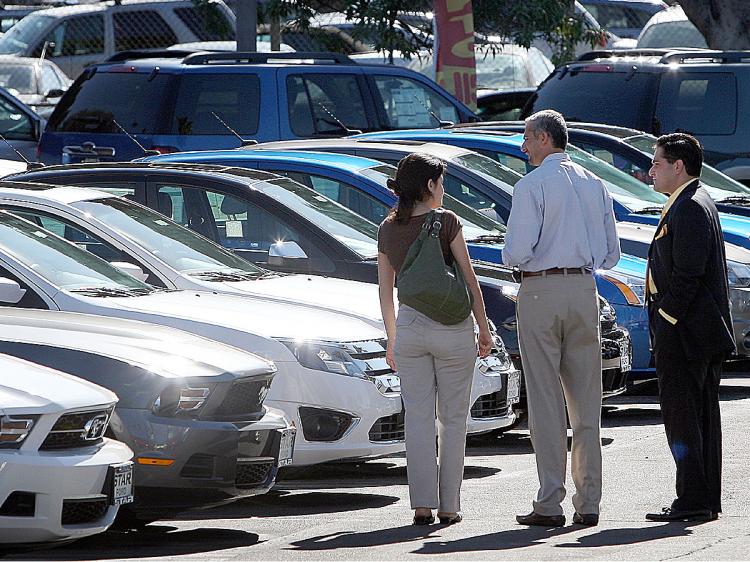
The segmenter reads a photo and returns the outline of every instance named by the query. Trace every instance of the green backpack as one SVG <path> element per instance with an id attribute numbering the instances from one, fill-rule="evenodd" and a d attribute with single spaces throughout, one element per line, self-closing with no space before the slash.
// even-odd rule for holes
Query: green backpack
<path id="1" fill-rule="evenodd" d="M 439 234 L 442 224 L 442 210 L 437 210 L 429 213 L 424 222 L 417 238 L 410 247 L 398 277 L 397 285 L 399 302 L 411 307 L 435 321 L 447 325 L 457 324 L 465 320 L 472 311 L 473 299 L 459 266 L 454 259 L 452 266 L 447 266 L 444 259 Z"/>

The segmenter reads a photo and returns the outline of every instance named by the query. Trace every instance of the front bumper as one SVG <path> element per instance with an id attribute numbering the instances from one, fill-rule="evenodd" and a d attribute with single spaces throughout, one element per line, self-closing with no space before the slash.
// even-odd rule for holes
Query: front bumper
<path id="1" fill-rule="evenodd" d="M 282 432 L 293 430 L 282 412 L 268 407 L 260 420 L 247 422 L 239 421 L 233 422 L 160 417 L 149 411 L 117 408 L 110 424 L 117 437 L 130 445 L 135 452 L 135 502 L 127 508 L 140 516 L 166 516 L 182 510 L 200 508 L 221 504 L 242 497 L 265 493 L 273 486 L 277 473 Z"/>
<path id="2" fill-rule="evenodd" d="M 109 466 L 129 461 L 132 457 L 132 452 L 125 444 L 105 438 L 101 445 L 84 448 L 32 453 L 5 450 L 0 453 L 0 507 L 13 511 L 14 492 L 31 492 L 33 496 L 33 515 L 17 516 L 0 515 L 0 543 L 34 543 L 77 539 L 105 531 L 114 521 L 119 507 L 110 505 L 107 496 Z M 78 522 L 65 524 L 63 518 Z"/>
<path id="3" fill-rule="evenodd" d="M 491 370 L 483 372 L 481 368 L 482 360 L 477 358 L 474 372 L 470 402 L 471 406 L 468 417 L 467 431 L 468 435 L 483 433 L 511 426 L 517 420 L 512 406 L 519 400 L 518 393 L 514 392 L 512 396 L 508 396 L 508 388 L 520 389 L 521 372 L 512 367 L 505 370 Z"/>

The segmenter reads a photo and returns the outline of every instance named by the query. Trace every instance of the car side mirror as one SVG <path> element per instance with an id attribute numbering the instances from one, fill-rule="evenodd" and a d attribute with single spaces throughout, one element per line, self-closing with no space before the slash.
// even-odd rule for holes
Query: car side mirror
<path id="1" fill-rule="evenodd" d="M 45 97 L 48 98 L 59 98 L 63 96 L 65 92 L 65 91 L 61 89 L 51 89 L 46 93 Z"/>
<path id="2" fill-rule="evenodd" d="M 138 265 L 132 263 L 126 262 L 114 261 L 109 264 L 119 269 L 123 272 L 144 282 L 147 280 L 148 276 Z"/>
<path id="3" fill-rule="evenodd" d="M 278 266 L 291 265 L 289 261 L 298 263 L 302 260 L 308 259 L 307 255 L 297 242 L 291 241 L 281 241 L 275 243 L 270 246 L 269 251 L 268 264 Z"/>
<path id="4" fill-rule="evenodd" d="M 0 278 L 0 303 L 11 304 L 17 304 L 22 299 L 26 292 L 26 290 L 21 287 L 18 282 L 7 278 Z"/>

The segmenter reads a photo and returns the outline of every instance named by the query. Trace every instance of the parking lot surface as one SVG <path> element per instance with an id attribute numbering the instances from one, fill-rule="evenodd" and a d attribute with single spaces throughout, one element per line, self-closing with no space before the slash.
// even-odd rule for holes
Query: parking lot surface
<path id="1" fill-rule="evenodd" d="M 707 523 L 648 523 L 644 514 L 670 504 L 673 498 L 674 468 L 666 443 L 657 400 L 650 396 L 622 396 L 608 403 L 603 413 L 604 489 L 600 526 L 589 528 L 571 525 L 573 510 L 569 495 L 564 504 L 569 525 L 559 529 L 529 528 L 515 524 L 514 514 L 529 512 L 537 481 L 534 458 L 528 432 L 523 426 L 499 438 L 485 436 L 468 441 L 462 498 L 463 522 L 453 526 L 412 527 L 404 458 L 385 458 L 357 464 L 328 464 L 287 474 L 269 494 L 218 508 L 183 515 L 180 520 L 155 522 L 139 532 L 110 532 L 53 549 L 7 553 L 6 559 L 93 560 L 121 559 L 196 560 L 330 560 L 459 559 L 578 560 L 582 559 L 669 560 L 747 559 L 750 546 L 750 491 L 746 472 L 750 457 L 747 434 L 750 429 L 750 374 L 726 373 L 722 386 L 721 401 L 724 436 L 724 513 L 718 521 Z"/>

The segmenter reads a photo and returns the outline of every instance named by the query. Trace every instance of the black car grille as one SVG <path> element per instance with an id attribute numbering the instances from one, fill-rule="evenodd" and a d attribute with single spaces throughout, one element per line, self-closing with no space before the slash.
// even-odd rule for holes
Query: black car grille
<path id="1" fill-rule="evenodd" d="M 374 442 L 391 441 L 403 441 L 405 437 L 404 422 L 404 410 L 400 412 L 392 415 L 379 418 L 373 425 L 369 431 L 369 440 Z"/>
<path id="2" fill-rule="evenodd" d="M 106 497 L 63 500 L 63 504 L 61 518 L 62 525 L 72 525 L 89 523 L 99 520 L 106 514 L 109 504 Z"/>
<path id="3" fill-rule="evenodd" d="M 475 419 L 491 418 L 504 416 L 508 413 L 507 390 L 507 377 L 503 381 L 503 389 L 489 394 L 479 396 L 471 408 L 471 417 Z"/>
<path id="4" fill-rule="evenodd" d="M 274 466 L 274 461 L 272 460 L 253 461 L 249 462 L 238 461 L 236 468 L 236 476 L 235 483 L 237 487 L 251 487 L 261 485 L 267 481 Z"/>
<path id="5" fill-rule="evenodd" d="M 257 416 L 262 410 L 263 401 L 268 392 L 272 380 L 270 377 L 262 379 L 253 378 L 250 380 L 241 380 L 234 382 L 228 392 L 220 406 L 214 411 L 214 416 L 218 418 L 235 418 L 239 416 Z"/>
<path id="6" fill-rule="evenodd" d="M 112 410 L 111 409 L 71 413 L 60 416 L 41 446 L 39 450 L 46 450 L 72 448 L 94 445 L 100 442 L 106 430 Z"/>
<path id="7" fill-rule="evenodd" d="M 214 456 L 200 453 L 196 453 L 190 457 L 183 467 L 180 473 L 180 477 L 191 478 L 212 478 L 214 474 Z"/>

